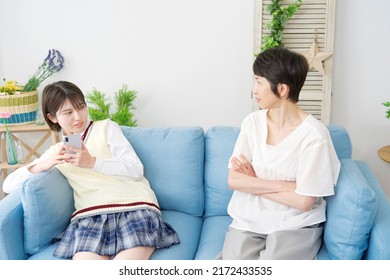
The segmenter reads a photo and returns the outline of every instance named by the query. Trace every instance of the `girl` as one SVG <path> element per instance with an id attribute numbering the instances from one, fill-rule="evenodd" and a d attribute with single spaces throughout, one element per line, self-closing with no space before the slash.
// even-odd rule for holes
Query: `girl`
<path id="1" fill-rule="evenodd" d="M 26 166 L 18 169 L 9 175 L 4 182 L 4 191 L 9 192 L 20 187 L 32 174 L 43 172 L 56 166 L 67 179 L 74 191 L 75 211 L 72 216 L 70 224 L 62 236 L 54 255 L 61 258 L 86 259 L 149 259 L 156 248 L 165 248 L 180 242 L 177 233 L 167 224 L 163 222 L 157 200 L 148 182 L 143 176 L 143 166 L 131 145 L 122 133 L 121 129 L 116 123 L 109 120 L 92 122 L 88 117 L 88 109 L 82 91 L 72 83 L 64 81 L 59 81 L 45 87 L 42 94 L 42 108 L 45 119 L 51 129 L 55 131 L 62 131 L 63 136 L 74 134 L 80 134 L 83 142 L 80 149 L 66 145 L 61 142 L 51 147 L 38 159 Z"/>

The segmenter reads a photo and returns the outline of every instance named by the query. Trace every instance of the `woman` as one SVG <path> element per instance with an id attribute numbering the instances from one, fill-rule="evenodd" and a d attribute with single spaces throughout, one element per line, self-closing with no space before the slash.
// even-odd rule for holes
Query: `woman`
<path id="1" fill-rule="evenodd" d="M 300 91 L 305 81 L 309 67 L 305 57 L 282 47 L 276 47 L 260 53 L 253 65 L 255 80 L 253 94 L 262 110 L 249 114 L 244 120 L 229 164 L 228 185 L 234 192 L 228 207 L 228 212 L 233 220 L 226 235 L 221 257 L 223 259 L 314 259 L 322 243 L 323 224 L 325 217 L 326 202 L 322 197 L 333 195 L 339 172 L 340 165 L 327 128 L 311 115 L 305 112 L 297 105 Z"/>

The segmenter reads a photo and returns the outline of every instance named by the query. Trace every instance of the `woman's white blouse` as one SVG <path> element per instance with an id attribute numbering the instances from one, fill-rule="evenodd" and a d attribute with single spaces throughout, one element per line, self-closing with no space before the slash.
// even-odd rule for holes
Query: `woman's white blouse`
<path id="1" fill-rule="evenodd" d="M 244 120 L 232 156 L 244 155 L 252 164 L 258 178 L 273 180 L 281 180 L 296 181 L 296 193 L 303 195 L 318 197 L 312 209 L 306 212 L 274 202 L 259 195 L 255 195 L 239 191 L 234 192 L 228 207 L 228 213 L 233 219 L 231 226 L 238 229 L 264 234 L 268 234 L 277 230 L 283 230 L 296 229 L 315 224 L 325 221 L 326 201 L 321 197 L 334 195 L 334 187 L 337 182 L 340 168 L 340 163 L 334 148 L 327 128 L 311 115 L 310 115 L 281 142 L 274 146 L 266 145 L 267 133 L 267 123 L 266 110 L 262 110 L 251 113 Z M 232 167 L 229 160 L 229 168 Z"/>

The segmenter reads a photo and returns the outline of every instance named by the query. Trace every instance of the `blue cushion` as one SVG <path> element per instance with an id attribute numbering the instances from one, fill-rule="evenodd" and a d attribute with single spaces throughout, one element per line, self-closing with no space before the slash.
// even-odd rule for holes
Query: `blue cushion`
<path id="1" fill-rule="evenodd" d="M 361 172 L 355 161 L 348 159 L 343 159 L 341 162 L 341 168 L 340 175 L 335 190 L 335 195 L 327 198 L 327 220 L 325 224 L 323 248 L 319 252 L 318 258 L 343 259 L 353 260 L 362 258 L 364 253 L 368 246 L 368 240 L 371 229 L 373 225 L 377 210 L 377 204 L 375 192 L 372 189 Z"/>
<path id="2" fill-rule="evenodd" d="M 207 130 L 205 137 L 206 148 L 205 169 L 205 213 L 206 217 L 217 215 L 227 215 L 227 207 L 233 191 L 229 189 L 227 184 L 228 168 L 229 159 L 232 154 L 240 129 L 236 127 L 215 126 Z"/>
<path id="3" fill-rule="evenodd" d="M 380 185 L 378 181 L 374 176 L 369 166 L 366 162 L 356 161 L 358 166 L 376 194 L 378 206 L 378 211 L 370 235 L 369 242 L 369 246 L 366 252 L 364 257 L 368 259 L 383 260 L 390 260 L 390 217 L 389 219 L 390 211 L 390 203 L 386 195 Z"/>
<path id="4" fill-rule="evenodd" d="M 327 127 L 330 133 L 330 135 L 338 157 L 340 159 L 351 158 L 352 154 L 352 147 L 349 135 L 344 127 L 343 127 L 339 125 L 328 125 Z"/>
<path id="5" fill-rule="evenodd" d="M 57 247 L 57 245 L 56 244 L 52 244 L 45 248 L 41 251 L 31 256 L 28 260 L 68 260 L 63 258 L 58 258 L 52 255 Z M 68 259 L 71 260 L 71 258 Z"/>
<path id="6" fill-rule="evenodd" d="M 196 253 L 201 231 L 203 222 L 201 217 L 195 217 L 187 214 L 174 211 L 162 211 L 162 215 L 164 222 L 169 223 L 177 233 L 180 240 L 180 244 L 174 245 L 168 248 L 159 249 L 154 252 L 151 258 L 153 260 L 190 260 L 194 259 Z"/>
<path id="7" fill-rule="evenodd" d="M 222 249 L 225 238 L 225 235 L 228 230 L 229 225 L 231 224 L 232 220 L 230 216 L 213 216 L 205 219 L 202 229 L 201 239 L 199 243 L 199 247 L 195 259 L 200 260 L 214 260 L 218 255 Z"/>
<path id="8" fill-rule="evenodd" d="M 203 167 L 204 163 L 204 132 L 202 128 L 198 127 L 146 128 L 134 127 L 122 127 L 123 133 L 132 145 L 144 166 L 144 175 L 149 181 L 153 190 L 155 191 L 160 207 L 165 210 L 171 210 L 183 212 L 196 216 L 202 216 L 204 209 Z"/>
<path id="9" fill-rule="evenodd" d="M 70 217 L 74 210 L 73 193 L 67 181 L 61 173 L 56 168 L 46 172 L 38 174 L 26 181 L 21 191 L 21 198 L 24 211 L 24 239 L 25 241 L 24 248 L 27 254 L 34 254 L 39 252 L 46 247 L 49 246 L 52 239 L 66 229 L 69 223 Z"/>

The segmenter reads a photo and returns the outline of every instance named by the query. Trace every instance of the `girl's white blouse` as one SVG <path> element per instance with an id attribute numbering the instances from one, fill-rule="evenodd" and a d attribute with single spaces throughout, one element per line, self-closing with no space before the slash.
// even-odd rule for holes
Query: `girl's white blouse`
<path id="1" fill-rule="evenodd" d="M 112 121 L 109 121 L 107 127 L 107 141 L 111 151 L 112 157 L 107 159 L 101 159 L 97 158 L 93 169 L 104 174 L 128 177 L 135 179 L 143 178 L 143 165 L 131 145 L 123 134 L 118 124 Z M 20 188 L 27 179 L 33 175 L 28 169 L 31 166 L 46 160 L 51 156 L 48 149 L 43 155 L 29 164 L 14 171 L 5 178 L 3 185 L 4 192 L 9 193 L 16 189 Z"/>
<path id="2" fill-rule="evenodd" d="M 303 195 L 318 197 L 312 209 L 306 212 L 274 202 L 261 196 L 239 191 L 234 192 L 228 207 L 228 213 L 233 219 L 231 226 L 238 229 L 264 234 L 268 234 L 275 231 L 296 229 L 316 224 L 325 221 L 326 201 L 321 197 L 334 195 L 334 187 L 337 182 L 340 168 L 340 164 L 327 128 L 319 121 L 310 115 L 281 142 L 274 146 L 267 145 L 267 123 L 266 110 L 262 110 L 251 113 L 244 120 L 232 156 L 238 156 L 242 154 L 252 163 L 257 177 L 272 180 L 281 180 L 296 181 L 296 193 Z M 229 168 L 232 167 L 229 160 Z"/>

